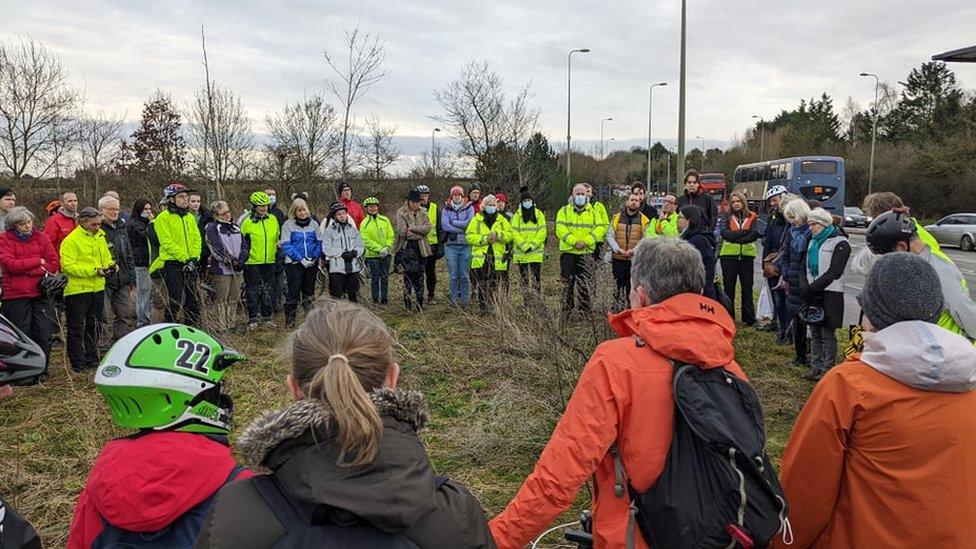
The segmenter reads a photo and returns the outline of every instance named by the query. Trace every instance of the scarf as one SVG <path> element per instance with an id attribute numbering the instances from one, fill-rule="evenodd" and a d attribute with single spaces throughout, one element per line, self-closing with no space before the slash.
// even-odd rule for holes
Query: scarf
<path id="1" fill-rule="evenodd" d="M 309 217 L 303 220 L 296 218 L 294 220 L 297 226 L 301 227 L 305 227 L 309 226 L 312 219 L 313 218 Z"/>
<path id="2" fill-rule="evenodd" d="M 22 233 L 16 229 L 12 229 L 12 230 L 19 241 L 24 243 L 28 242 L 34 233 L 33 229 L 27 234 Z"/>
<path id="3" fill-rule="evenodd" d="M 485 213 L 484 218 L 486 226 L 490 229 L 492 228 L 497 218 L 498 213 L 497 212 L 494 214 L 489 214 Z"/>
<path id="4" fill-rule="evenodd" d="M 824 242 L 836 233 L 836 229 L 832 226 L 830 226 L 821 231 L 818 235 L 813 235 L 808 251 L 807 261 L 810 272 L 815 278 L 819 276 L 819 252 Z"/>
<path id="5" fill-rule="evenodd" d="M 526 208 L 521 206 L 522 218 L 523 221 L 534 224 L 537 223 L 536 210 L 534 203 L 531 208 Z"/>

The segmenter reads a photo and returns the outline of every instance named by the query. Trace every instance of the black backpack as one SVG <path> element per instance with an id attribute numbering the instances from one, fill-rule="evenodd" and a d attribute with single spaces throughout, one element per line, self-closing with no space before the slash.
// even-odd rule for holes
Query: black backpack
<path id="1" fill-rule="evenodd" d="M 353 514 L 341 509 L 306 504 L 287 497 L 270 475 L 261 475 L 251 478 L 252 484 L 284 529 L 286 535 L 273 544 L 275 549 L 362 547 L 398 549 L 418 549 L 418 546 L 404 535 L 384 533 Z M 438 477 L 439 484 L 444 482 Z"/>
<path id="2" fill-rule="evenodd" d="M 785 538 L 791 537 L 787 516 L 787 504 L 776 473 L 765 450 L 765 434 L 761 404 L 750 384 L 722 368 L 704 369 L 697 366 L 672 362 L 674 372 L 672 384 L 675 403 L 673 437 L 662 473 L 653 486 L 641 494 L 629 487 L 634 517 L 645 540 L 656 549 L 673 548 L 766 547 L 782 528 Z"/>

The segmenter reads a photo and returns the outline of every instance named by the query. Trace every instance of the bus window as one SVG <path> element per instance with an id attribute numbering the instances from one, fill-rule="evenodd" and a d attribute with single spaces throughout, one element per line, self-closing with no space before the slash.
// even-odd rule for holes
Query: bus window
<path id="1" fill-rule="evenodd" d="M 733 178 L 733 182 L 736 183 L 742 182 L 742 175 L 743 169 L 741 168 L 737 168 L 734 173 Z"/>
<path id="2" fill-rule="evenodd" d="M 801 174 L 833 174 L 837 173 L 837 163 L 833 161 L 803 161 L 801 164 Z"/>

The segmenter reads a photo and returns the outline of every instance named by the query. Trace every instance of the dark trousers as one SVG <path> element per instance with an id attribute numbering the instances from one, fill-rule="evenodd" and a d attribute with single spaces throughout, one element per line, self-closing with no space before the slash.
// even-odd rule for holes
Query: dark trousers
<path id="1" fill-rule="evenodd" d="M 534 292 L 541 295 L 541 263 L 528 263 L 526 264 L 518 264 L 518 268 L 524 296 L 530 292 Z"/>
<path id="2" fill-rule="evenodd" d="M 793 340 L 796 360 L 803 363 L 807 363 L 807 327 L 800 319 L 797 314 L 792 320 Z"/>
<path id="3" fill-rule="evenodd" d="M 40 297 L 8 300 L 2 302 L 2 314 L 12 323 L 25 333 L 32 340 L 40 346 L 46 358 L 46 367 L 49 363 L 52 338 L 54 324 L 53 309 L 49 299 L 45 296 Z"/>
<path id="4" fill-rule="evenodd" d="M 612 272 L 615 282 L 615 301 L 619 306 L 622 305 L 626 308 L 629 298 L 631 287 L 631 268 L 632 264 L 631 260 L 612 258 Z"/>
<path id="5" fill-rule="evenodd" d="M 734 320 L 736 284 L 741 283 L 742 302 L 741 319 L 744 324 L 751 325 L 755 323 L 755 311 L 753 299 L 754 269 L 754 259 L 720 258 L 724 290 L 732 305 L 731 313 Z"/>
<path id="6" fill-rule="evenodd" d="M 273 283 L 271 293 L 272 306 L 274 313 L 282 312 L 283 304 L 287 291 L 286 287 L 287 283 L 287 277 L 285 271 L 285 254 L 283 250 L 279 248 L 276 252 Z"/>
<path id="7" fill-rule="evenodd" d="M 391 260 L 389 255 L 382 258 L 370 258 L 365 260 L 370 274 L 371 294 L 373 303 L 381 302 L 385 304 L 388 300 L 388 286 Z"/>
<path id="8" fill-rule="evenodd" d="M 287 292 L 284 307 L 285 319 L 286 323 L 294 322 L 297 315 L 297 310 L 299 303 L 306 312 L 310 309 L 315 296 L 315 286 L 318 273 L 317 264 L 307 268 L 299 262 L 286 264 L 285 269 L 287 284 Z"/>
<path id="9" fill-rule="evenodd" d="M 439 244 L 432 245 L 432 255 L 428 257 L 425 267 L 425 273 L 427 294 L 429 299 L 433 300 L 435 293 L 437 281 L 436 272 L 436 268 L 438 253 L 438 248 Z"/>
<path id="10" fill-rule="evenodd" d="M 561 276 L 565 285 L 565 295 L 563 307 L 563 312 L 567 313 L 577 310 L 586 313 L 591 311 L 590 298 L 590 269 L 587 263 L 588 256 L 581 254 L 563 253 L 560 257 L 560 266 Z M 580 290 L 578 305 L 576 305 L 576 289 Z"/>
<path id="11" fill-rule="evenodd" d="M 790 320 L 788 316 L 786 304 L 786 296 L 784 292 L 780 290 L 774 289 L 779 283 L 779 279 L 775 277 L 766 279 L 768 285 L 772 296 L 774 311 L 774 318 L 777 324 L 778 330 L 778 334 L 780 341 L 785 339 Z"/>
<path id="12" fill-rule="evenodd" d="M 199 302 L 197 291 L 197 272 L 184 272 L 185 263 L 174 261 L 167 261 L 161 269 L 162 279 L 167 292 L 167 298 L 164 310 L 164 322 L 171 323 L 177 322 L 181 306 L 183 310 L 184 324 L 192 326 L 198 326 Z"/>
<path id="13" fill-rule="evenodd" d="M 488 302 L 494 300 L 497 294 L 500 279 L 499 274 L 486 259 L 486 263 L 483 267 L 476 269 L 471 269 L 471 275 L 477 294 L 480 311 L 487 312 Z"/>
<path id="14" fill-rule="evenodd" d="M 254 322 L 259 314 L 269 320 L 273 314 L 273 296 L 275 280 L 275 264 L 260 264 L 258 265 L 244 265 L 244 274 L 246 302 L 249 322 Z"/>
<path id="15" fill-rule="evenodd" d="M 412 310 L 412 304 L 415 302 L 419 308 L 423 308 L 424 298 L 424 283 L 426 264 L 429 258 L 420 257 L 418 261 L 422 264 L 422 268 L 418 271 L 414 272 L 403 271 L 404 300 L 407 310 Z"/>
<path id="16" fill-rule="evenodd" d="M 346 273 L 338 273 L 332 272 L 330 274 L 329 291 L 331 296 L 338 299 L 346 296 L 348 300 L 354 303 L 358 302 L 358 297 L 360 272 Z"/>
<path id="17" fill-rule="evenodd" d="M 97 336 L 100 323 L 104 321 L 104 291 L 98 291 L 71 295 L 64 298 L 67 327 L 67 339 L 66 348 L 71 367 L 76 371 L 91 368 L 97 367 L 99 359 L 97 352 Z"/>

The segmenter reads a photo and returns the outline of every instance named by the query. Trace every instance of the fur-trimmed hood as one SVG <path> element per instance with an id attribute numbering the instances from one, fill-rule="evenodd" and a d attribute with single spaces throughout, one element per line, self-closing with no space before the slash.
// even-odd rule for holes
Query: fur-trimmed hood
<path id="1" fill-rule="evenodd" d="M 253 470 L 267 470 L 268 466 L 265 461 L 271 451 L 285 441 L 296 438 L 308 431 L 331 438 L 333 412 L 327 403 L 316 399 L 303 399 L 282 410 L 268 412 L 254 420 L 244 431 L 237 444 L 237 451 L 241 458 L 242 464 Z M 404 390 L 400 391 L 382 388 L 371 391 L 370 398 L 382 416 L 388 416 L 411 425 L 415 431 L 422 429 L 430 417 L 429 406 L 425 396 L 418 391 Z"/>

